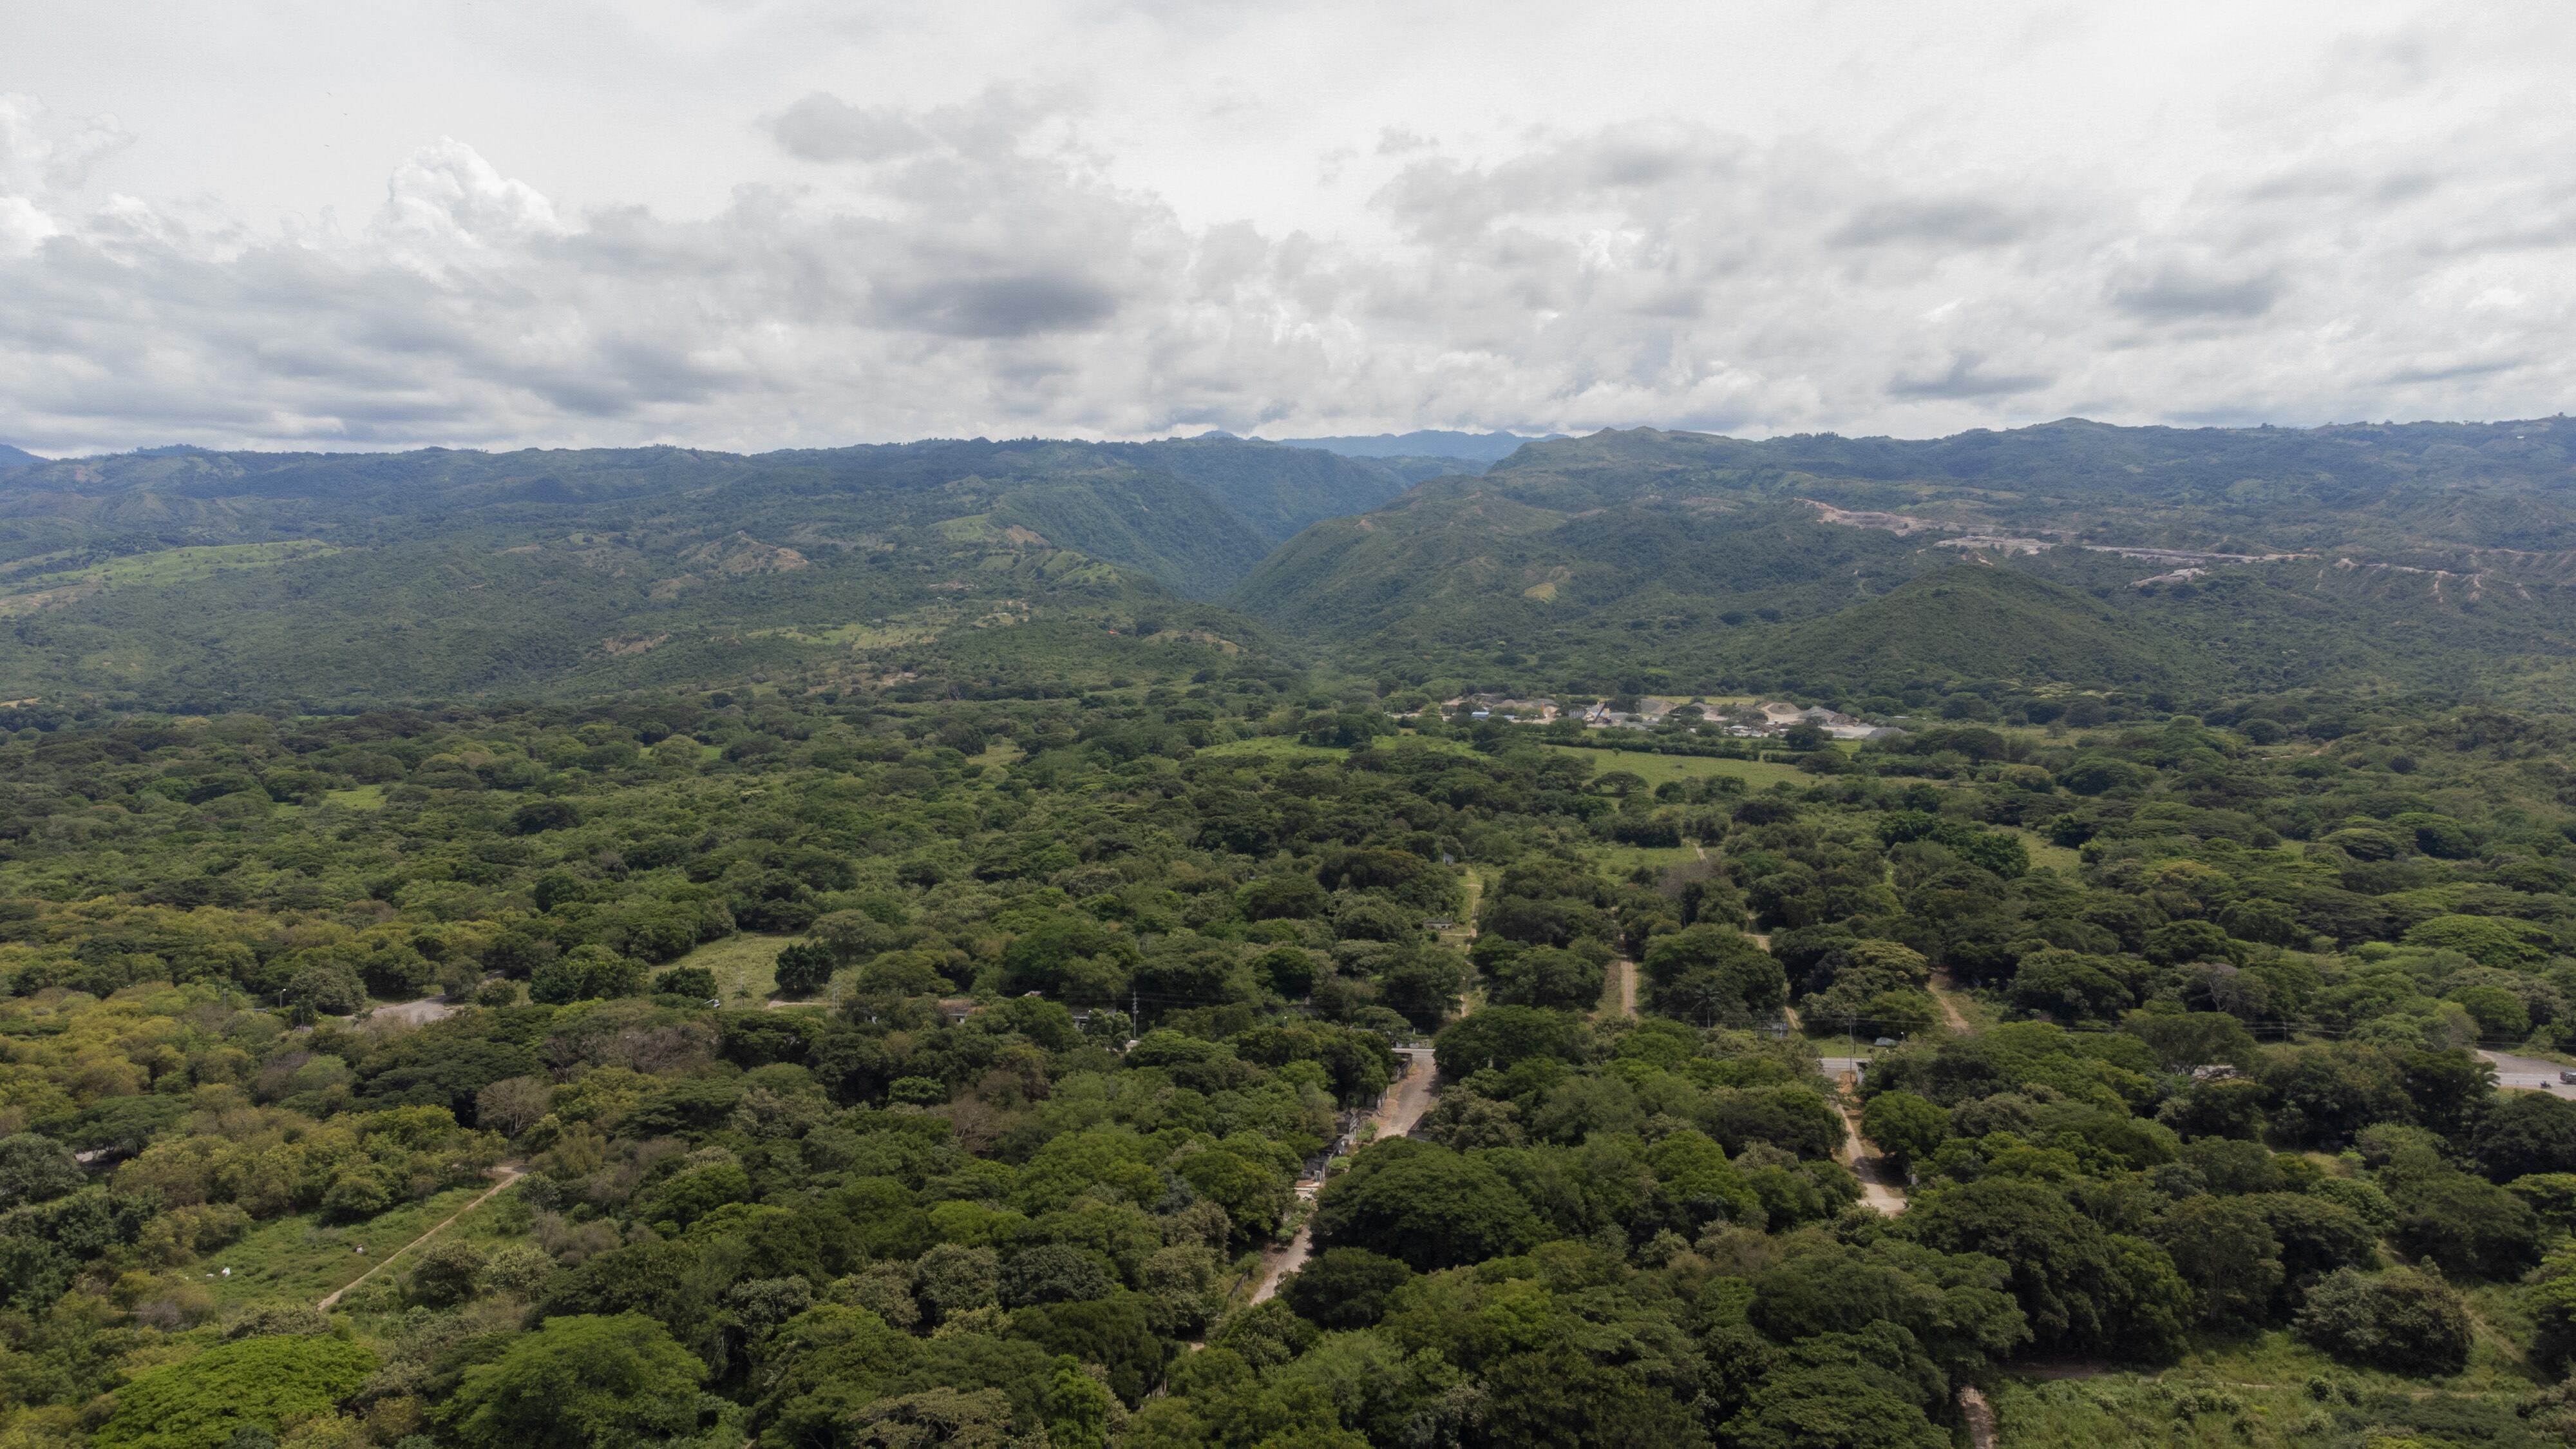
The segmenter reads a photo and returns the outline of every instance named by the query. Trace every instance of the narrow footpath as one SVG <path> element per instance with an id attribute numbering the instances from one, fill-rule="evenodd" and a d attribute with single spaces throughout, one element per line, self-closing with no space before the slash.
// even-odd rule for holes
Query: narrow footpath
<path id="1" fill-rule="evenodd" d="M 327 1312 L 347 1293 L 390 1266 L 404 1254 L 427 1242 L 465 1215 L 480 1207 L 523 1175 L 521 1167 L 510 1164 L 503 1164 L 496 1169 L 498 1180 L 489 1188 L 463 1207 L 385 1256 L 349 1283 L 322 1298 L 316 1305 L 317 1310 Z"/>

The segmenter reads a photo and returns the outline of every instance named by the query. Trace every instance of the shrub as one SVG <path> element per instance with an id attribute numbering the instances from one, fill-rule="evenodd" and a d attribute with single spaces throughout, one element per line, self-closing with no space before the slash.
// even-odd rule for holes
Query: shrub
<path id="1" fill-rule="evenodd" d="M 116 1409 L 91 1443 L 127 1449 L 226 1449 L 243 1430 L 276 1431 L 283 1423 L 319 1417 L 356 1390 L 376 1366 L 375 1355 L 353 1342 L 323 1337 L 264 1335 L 218 1344 L 187 1360 L 147 1371 L 116 1393 Z"/>
<path id="2" fill-rule="evenodd" d="M 654 977 L 653 988 L 656 993 L 678 995 L 701 1001 L 717 998 L 719 988 L 712 972 L 704 967 L 671 967 Z"/>
<path id="3" fill-rule="evenodd" d="M 799 996 L 809 995 L 823 988 L 840 963 L 829 947 L 815 942 L 796 942 L 782 949 L 776 959 L 774 969 L 779 991 L 784 995 Z"/>
<path id="4" fill-rule="evenodd" d="M 2401 1268 L 2373 1274 L 2346 1267 L 2324 1277 L 2308 1291 L 2306 1306 L 2297 1319 L 2297 1332 L 2323 1351 L 2344 1361 L 2401 1373 L 2433 1375 L 2458 1374 L 2466 1365 L 2472 1337 L 2471 1321 L 2459 1295 L 2438 1274 Z"/>
<path id="5" fill-rule="evenodd" d="M 1381 1318 L 1393 1293 L 1415 1277 L 1413 1270 L 1401 1261 L 1359 1248 L 1333 1248 L 1316 1256 L 1281 1285 L 1280 1296 L 1295 1313 L 1325 1329 L 1356 1329 L 1371 1326 Z"/>
<path id="6" fill-rule="evenodd" d="M 409 1297 L 415 1302 L 435 1309 L 464 1302 L 473 1297 L 487 1258 L 482 1250 L 463 1242 L 437 1241 L 417 1250 L 410 1280 Z"/>

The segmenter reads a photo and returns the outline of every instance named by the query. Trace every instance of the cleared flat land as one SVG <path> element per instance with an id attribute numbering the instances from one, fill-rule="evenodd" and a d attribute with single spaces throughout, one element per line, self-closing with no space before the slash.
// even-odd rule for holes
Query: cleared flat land
<path id="1" fill-rule="evenodd" d="M 702 967 L 712 972 L 727 1006 L 766 1003 L 776 992 L 774 965 L 779 949 L 798 940 L 798 936 L 743 933 L 698 947 L 670 965 Z"/>
<path id="2" fill-rule="evenodd" d="M 1730 776 L 1744 780 L 1750 789 L 1761 790 L 1778 783 L 1807 784 L 1816 779 L 1784 763 L 1553 745 L 1553 749 L 1594 763 L 1593 775 L 1621 771 L 1638 775 L 1651 787 L 1670 781 L 1682 781 Z"/>

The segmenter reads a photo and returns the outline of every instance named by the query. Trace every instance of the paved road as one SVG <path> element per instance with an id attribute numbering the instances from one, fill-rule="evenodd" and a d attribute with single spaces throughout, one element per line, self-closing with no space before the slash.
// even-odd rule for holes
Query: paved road
<path id="1" fill-rule="evenodd" d="M 2576 1085 L 2562 1084 L 2559 1073 L 2567 1069 L 2562 1063 L 2492 1051 L 2482 1050 L 2477 1054 L 2495 1066 L 2498 1086 L 2550 1091 L 2554 1093 L 2576 1096 Z"/>

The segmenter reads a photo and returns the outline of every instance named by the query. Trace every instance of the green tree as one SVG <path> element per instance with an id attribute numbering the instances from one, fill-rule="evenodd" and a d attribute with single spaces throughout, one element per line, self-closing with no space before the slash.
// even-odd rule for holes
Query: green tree
<path id="1" fill-rule="evenodd" d="M 1564 1015 L 1533 1007 L 1495 1005 L 1460 1019 L 1441 1030 L 1434 1042 L 1436 1060 L 1443 1075 L 1457 1078 L 1484 1067 L 1507 1069 L 1522 1061 L 1542 1057 L 1570 1057 L 1574 1050 L 1574 1024 Z"/>
<path id="2" fill-rule="evenodd" d="M 1411 1268 L 1397 1259 L 1361 1248 L 1330 1248 L 1315 1256 L 1281 1285 L 1279 1295 L 1297 1314 L 1326 1329 L 1357 1329 L 1375 1324 L 1383 1315 L 1392 1295 L 1416 1276 Z"/>
<path id="3" fill-rule="evenodd" d="M 326 1413 L 358 1388 L 376 1367 L 376 1357 L 360 1345 L 340 1338 L 272 1335 L 218 1344 L 178 1362 L 149 1370 L 116 1392 L 114 1411 L 90 1442 L 115 1449 L 224 1449 L 244 1430 L 279 1431 L 284 1425 Z"/>
<path id="4" fill-rule="evenodd" d="M 1908 1091 L 1887 1091 L 1873 1096 L 1862 1113 L 1862 1132 L 1902 1168 L 1910 1168 L 1913 1163 L 1930 1156 L 1950 1134 L 1948 1114 L 1933 1103 Z"/>
<path id="5" fill-rule="evenodd" d="M 1358 1247 L 1401 1260 L 1422 1272 L 1521 1251 L 1540 1239 L 1541 1225 L 1528 1204 L 1492 1166 L 1428 1143 L 1397 1139 L 1371 1145 L 1356 1156 L 1350 1169 L 1324 1187 L 1314 1221 L 1314 1240 L 1325 1247 Z"/>
<path id="6" fill-rule="evenodd" d="M 1787 1002 L 1787 977 L 1780 964 L 1747 937 L 1729 927 L 1703 923 L 1652 938 L 1640 963 L 1649 981 L 1654 1009 L 1664 1015 L 1704 1024 L 1745 1025 L 1774 1018 Z"/>
<path id="7" fill-rule="evenodd" d="M 2261 1323 L 2282 1278 L 2281 1247 L 2259 1205 L 2240 1200 L 2196 1195 L 2177 1204 L 2163 1217 L 2160 1235 L 2179 1275 L 2193 1290 L 2205 1321 L 2211 1323 Z"/>
<path id="8" fill-rule="evenodd" d="M 2502 1184 L 2527 1175 L 2576 1172 L 2576 1103 L 2544 1093 L 2517 1093 L 2502 1098 L 2485 1115 L 2474 1135 L 2474 1153 L 2492 1181 Z"/>
<path id="9" fill-rule="evenodd" d="M 2297 1322 L 2297 1331 L 2320 1349 L 2344 1361 L 2399 1373 L 2431 1375 L 2455 1374 L 2465 1368 L 2473 1337 L 2472 1323 L 2460 1295 L 2436 1274 L 2401 1268 L 2371 1274 L 2348 1268 L 2332 1273 L 2311 1288 Z"/>
<path id="10" fill-rule="evenodd" d="M 715 999 L 720 990 L 712 971 L 703 967 L 680 966 L 667 969 L 653 979 L 653 988 L 656 993 L 682 996 L 701 1001 Z"/>
<path id="11" fill-rule="evenodd" d="M 1109 1427 L 1117 1405 L 1108 1387 L 1077 1367 L 1059 1367 L 1047 1391 L 1050 1412 L 1047 1433 L 1051 1449 L 1106 1449 Z"/>
<path id="12" fill-rule="evenodd" d="M 816 942 L 799 941 L 782 948 L 775 959 L 774 970 L 779 992 L 791 996 L 807 996 L 824 988 L 839 965 L 838 959 L 829 947 Z"/>
<path id="13" fill-rule="evenodd" d="M 33 1132 L 22 1132 L 0 1139 L 0 1210 L 55 1199 L 83 1185 L 86 1177 L 70 1149 L 49 1137 Z"/>
<path id="14" fill-rule="evenodd" d="M 467 1368 L 455 1393 L 436 1412 L 451 1434 L 470 1449 L 612 1449 L 670 1441 L 692 1433 L 697 1425 L 698 1386 L 706 1367 L 677 1343 L 658 1321 L 629 1312 L 611 1317 L 580 1315 L 548 1319 L 534 1331 L 512 1341 L 498 1359 Z"/>
<path id="15" fill-rule="evenodd" d="M 1902 1228 L 1919 1241 L 1948 1253 L 1983 1253 L 2011 1266 L 2011 1287 L 2042 1348 L 2104 1353 L 2153 1360 L 2176 1350 L 2177 1311 L 2187 1306 L 2188 1289 L 2181 1284 L 2167 1255 L 2154 1245 L 2108 1234 L 2052 1186 L 2027 1179 L 1990 1177 L 1927 1194 L 1903 1217 Z"/>
<path id="16" fill-rule="evenodd" d="M 1485 1434 L 1495 1444 L 1570 1446 L 1576 1449 L 1628 1449 L 1643 1445 L 1672 1446 L 1683 1449 L 1706 1444 L 1706 1436 L 1687 1405 L 1626 1369 L 1602 1365 L 1576 1349 L 1561 1347 L 1503 1358 L 1488 1369 L 1482 1380 L 1488 1403 Z"/>
<path id="17" fill-rule="evenodd" d="M 2437 1171 L 2394 1183 L 2390 1195 L 2399 1215 L 2393 1238 L 2407 1252 L 2437 1264 L 2447 1274 L 2466 1278 L 2511 1279 L 2537 1261 L 2540 1240 L 2539 1223 L 2528 1205 L 2504 1189 L 2462 1172 Z"/>

